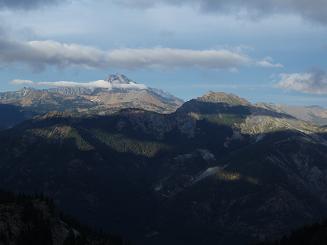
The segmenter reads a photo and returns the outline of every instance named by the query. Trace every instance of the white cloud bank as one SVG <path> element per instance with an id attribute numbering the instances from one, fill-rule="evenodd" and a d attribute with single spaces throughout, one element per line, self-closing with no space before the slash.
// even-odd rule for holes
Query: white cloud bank
<path id="1" fill-rule="evenodd" d="M 326 72 L 322 71 L 312 71 L 314 72 L 303 73 L 281 74 L 281 79 L 278 84 L 279 89 L 280 88 L 306 93 L 322 95 L 327 95 L 327 76 Z"/>
<path id="2" fill-rule="evenodd" d="M 39 41 L 19 42 L 4 38 L 0 38 L 0 63 L 5 64 L 20 63 L 25 64 L 35 69 L 43 69 L 49 66 L 53 66 L 61 68 L 78 67 L 104 69 L 111 68 L 137 69 L 152 68 L 172 68 L 193 67 L 209 69 L 221 69 L 234 70 L 246 66 L 254 66 L 276 68 L 282 67 L 282 64 L 274 64 L 270 58 L 266 58 L 262 60 L 256 60 L 241 52 L 224 49 L 196 50 L 186 49 L 160 48 L 126 49 L 118 49 L 105 51 L 92 47 L 75 44 L 69 44 L 52 41 Z"/>
<path id="3" fill-rule="evenodd" d="M 61 81 L 51 82 L 34 82 L 30 80 L 24 80 L 16 79 L 11 81 L 12 84 L 16 85 L 20 85 L 34 87 L 63 87 L 72 88 L 76 87 L 89 88 L 104 88 L 109 90 L 116 89 L 145 89 L 148 87 L 145 85 L 132 82 L 126 83 L 121 83 L 113 81 L 114 82 L 109 82 L 105 80 L 101 80 L 86 82 Z"/>

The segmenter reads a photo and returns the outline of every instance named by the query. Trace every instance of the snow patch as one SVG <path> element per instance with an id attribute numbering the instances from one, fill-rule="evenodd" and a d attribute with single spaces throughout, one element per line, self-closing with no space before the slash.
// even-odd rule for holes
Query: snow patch
<path id="1" fill-rule="evenodd" d="M 201 155 L 202 158 L 206 161 L 215 161 L 216 159 L 214 155 L 215 154 L 212 154 L 209 150 L 203 149 L 199 149 L 198 151 Z"/>
<path id="2" fill-rule="evenodd" d="M 212 167 L 210 168 L 209 168 L 206 170 L 196 178 L 194 182 L 195 182 L 195 183 L 200 181 L 210 176 L 212 176 L 219 172 L 221 168 L 219 167 Z"/>

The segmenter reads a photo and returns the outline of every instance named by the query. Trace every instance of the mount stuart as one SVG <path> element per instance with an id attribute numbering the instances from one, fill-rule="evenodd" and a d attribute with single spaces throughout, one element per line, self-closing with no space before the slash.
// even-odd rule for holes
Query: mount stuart
<path id="1" fill-rule="evenodd" d="M 122 75 L 112 75 L 107 81 L 113 85 L 110 90 L 103 88 L 65 87 L 41 90 L 26 88 L 16 92 L 0 93 L 0 113 L 2 130 L 0 134 L 0 188 L 19 193 L 41 193 L 51 198 L 64 211 L 90 226 L 120 235 L 137 244 L 250 244 L 277 239 L 295 229 L 327 217 L 327 127 L 322 125 L 326 115 L 323 108 L 319 108 L 319 113 L 312 113 L 318 109 L 306 107 L 307 114 L 316 116 L 303 118 L 293 111 L 269 104 L 253 104 L 235 95 L 211 92 L 203 96 L 184 103 L 179 99 L 164 92 L 140 86 Z"/>
<path id="2" fill-rule="evenodd" d="M 46 89 L 24 88 L 18 91 L 0 93 L 0 112 L 6 113 L 6 120 L 0 123 L 0 127 L 8 127 L 12 126 L 26 118 L 30 118 L 35 115 L 54 111 L 75 113 L 81 115 L 103 115 L 118 111 L 124 108 L 135 108 L 158 112 L 159 113 L 170 113 L 176 110 L 184 102 L 172 95 L 161 90 L 153 88 L 149 88 L 142 84 L 138 84 L 121 74 L 111 75 L 103 82 L 102 86 L 87 87 L 83 86 L 65 86 Z"/>

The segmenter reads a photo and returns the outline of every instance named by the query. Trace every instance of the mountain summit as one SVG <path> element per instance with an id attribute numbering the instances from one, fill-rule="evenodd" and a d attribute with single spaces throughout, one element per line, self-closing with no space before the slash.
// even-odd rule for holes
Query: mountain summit
<path id="1" fill-rule="evenodd" d="M 133 83 L 136 83 L 130 79 L 126 76 L 125 75 L 116 73 L 117 74 L 113 74 L 109 75 L 107 81 L 111 83 L 130 84 Z"/>
<path id="2" fill-rule="evenodd" d="M 122 74 L 113 74 L 108 77 L 107 81 L 109 85 L 109 90 L 116 89 L 130 90 L 131 89 L 143 90 L 147 89 L 147 87 L 146 85 L 137 83 L 133 81 L 124 75 Z"/>
<path id="3" fill-rule="evenodd" d="M 250 105 L 250 102 L 238 96 L 233 94 L 229 94 L 221 92 L 214 92 L 210 91 L 210 92 L 198 98 L 197 99 L 197 100 L 202 102 L 217 103 L 222 103 L 232 105 L 241 105 L 246 106 Z"/>

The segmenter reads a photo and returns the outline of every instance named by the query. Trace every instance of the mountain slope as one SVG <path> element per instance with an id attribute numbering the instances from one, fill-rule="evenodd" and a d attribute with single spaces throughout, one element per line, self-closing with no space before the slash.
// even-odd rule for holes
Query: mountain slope
<path id="1" fill-rule="evenodd" d="M 0 113 L 1 117 L 0 124 L 0 130 L 6 129 L 11 127 L 26 120 L 31 118 L 35 115 L 33 112 L 24 110 L 24 109 L 18 106 L 8 105 L 4 104 L 0 104 Z"/>
<path id="2" fill-rule="evenodd" d="M 268 241 L 257 244 L 260 245 L 317 245 L 326 244 L 327 242 L 327 225 L 326 221 L 323 221 L 323 222 L 307 225 L 299 229 L 294 231 L 290 234 L 282 237 L 281 239 L 274 241 L 272 241 L 268 242 Z"/>
<path id="3" fill-rule="evenodd" d="M 317 106 L 298 106 L 278 105 L 261 103 L 257 105 L 268 109 L 273 110 L 291 115 L 297 119 L 313 123 L 317 125 L 327 125 L 327 110 L 321 107 Z"/>
<path id="4" fill-rule="evenodd" d="M 53 198 L 65 211 L 78 217 L 84 222 L 120 234 L 140 244 L 241 244 L 281 235 L 303 224 L 317 220 L 325 214 L 327 191 L 327 129 L 296 119 L 290 115 L 259 107 L 233 95 L 212 93 L 187 102 L 173 114 L 163 114 L 133 109 L 127 109 L 104 116 L 94 115 L 83 117 L 67 113 L 50 113 L 33 119 L 0 134 L 0 187 L 29 193 L 42 192 Z"/>
<path id="5" fill-rule="evenodd" d="M 99 235 L 80 225 L 76 222 L 69 218 L 66 218 L 57 211 L 52 202 L 47 199 L 40 197 L 17 196 L 11 193 L 0 191 L 0 244 L 7 245 L 93 245 L 109 245 L 122 244 L 123 242 L 112 236 Z"/>

